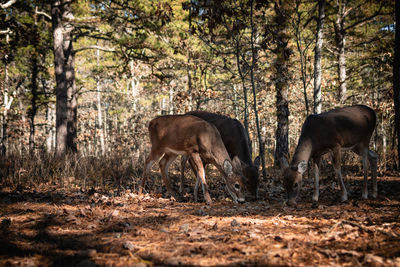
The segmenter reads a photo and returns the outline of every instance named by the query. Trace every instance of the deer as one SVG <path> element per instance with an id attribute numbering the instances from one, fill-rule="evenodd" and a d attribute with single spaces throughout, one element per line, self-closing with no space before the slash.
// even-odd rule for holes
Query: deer
<path id="1" fill-rule="evenodd" d="M 331 153 L 333 166 L 341 189 L 341 201 L 344 202 L 348 200 L 348 194 L 342 177 L 341 168 L 341 151 L 347 150 L 351 150 L 362 157 L 363 172 L 364 176 L 362 194 L 362 199 L 368 199 L 367 181 L 368 177 L 368 161 L 370 166 L 373 188 L 372 197 L 376 198 L 378 193 L 377 186 L 377 170 L 378 154 L 369 149 L 370 140 L 376 125 L 376 114 L 374 110 L 367 106 L 363 105 L 355 105 L 341 108 L 337 108 L 324 113 L 311 115 L 307 117 L 302 126 L 301 133 L 292 159 L 289 165 L 285 158 L 279 159 L 283 174 L 283 184 L 287 194 L 287 202 L 289 206 L 296 206 L 296 200 L 301 186 L 302 176 L 307 168 L 308 162 L 312 157 L 314 169 L 314 191 L 312 199 L 314 204 L 318 203 L 319 195 L 319 173 L 321 158 L 326 153 Z"/>
<path id="2" fill-rule="evenodd" d="M 242 124 L 238 120 L 230 118 L 230 117 L 204 111 L 192 111 L 185 114 L 198 117 L 214 125 L 218 129 L 225 147 L 231 159 L 236 157 L 240 160 L 240 164 L 235 167 L 241 168 L 245 179 L 245 187 L 256 200 L 258 198 L 259 176 L 260 157 L 258 156 L 252 161 L 249 143 L 248 142 L 248 136 Z M 180 194 L 183 192 L 184 168 L 189 157 L 183 156 L 181 162 Z M 197 193 L 200 181 L 197 179 L 194 191 L 195 197 L 195 201 L 197 201 Z M 194 172 L 195 169 L 192 167 Z M 192 166 L 192 163 L 189 164 Z"/>
<path id="3" fill-rule="evenodd" d="M 162 179 L 168 193 L 174 196 L 168 177 L 168 170 L 171 163 L 180 155 L 188 156 L 193 164 L 197 177 L 201 182 L 204 198 L 208 205 L 212 203 L 205 177 L 205 170 L 202 162 L 214 164 L 221 174 L 226 186 L 228 192 L 236 203 L 241 203 L 245 202 L 243 181 L 244 179 L 240 169 L 236 168 L 238 159 L 231 160 L 221 139 L 220 134 L 215 126 L 197 117 L 189 115 L 163 115 L 155 118 L 151 120 L 148 127 L 151 145 L 150 155 L 146 158 L 145 163 L 141 189 L 143 189 L 148 175 L 154 162 L 161 158 L 159 163 Z"/>

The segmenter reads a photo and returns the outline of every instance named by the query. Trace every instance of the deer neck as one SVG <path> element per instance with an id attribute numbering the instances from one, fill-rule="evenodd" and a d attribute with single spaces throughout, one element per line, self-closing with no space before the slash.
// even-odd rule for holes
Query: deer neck
<path id="1" fill-rule="evenodd" d="M 293 157 L 291 162 L 291 166 L 296 166 L 302 161 L 308 162 L 311 156 L 312 152 L 312 143 L 311 139 L 307 139 L 309 138 L 304 139 L 300 138 L 299 141 L 298 145 L 296 149 Z"/>
<path id="2" fill-rule="evenodd" d="M 214 147 L 214 149 L 212 152 L 212 156 L 210 162 L 211 163 L 215 165 L 220 172 L 224 174 L 225 177 L 226 175 L 226 174 L 223 168 L 223 164 L 226 159 L 230 160 L 230 158 L 227 152 L 222 150 L 223 149 L 218 149 L 218 147 Z"/>

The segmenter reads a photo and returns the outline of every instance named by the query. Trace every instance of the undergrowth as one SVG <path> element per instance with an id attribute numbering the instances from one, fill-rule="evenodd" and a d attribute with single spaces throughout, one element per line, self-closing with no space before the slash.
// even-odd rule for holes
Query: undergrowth
<path id="1" fill-rule="evenodd" d="M 142 173 L 143 165 L 141 159 L 136 159 L 127 153 L 117 152 L 97 157 L 78 154 L 67 154 L 66 156 L 60 157 L 47 153 L 36 153 L 35 155 L 23 154 L 12 154 L 0 157 L 0 186 L 17 187 L 15 186 L 34 187 L 46 183 L 56 184 L 62 186 L 75 186 L 86 189 L 95 187 L 105 189 L 123 187 L 137 189 L 138 180 Z"/>

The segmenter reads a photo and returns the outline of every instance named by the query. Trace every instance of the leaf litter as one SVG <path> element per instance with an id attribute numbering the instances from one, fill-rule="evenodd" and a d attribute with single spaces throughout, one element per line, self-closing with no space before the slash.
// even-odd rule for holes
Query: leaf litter
<path id="1" fill-rule="evenodd" d="M 15 191 L 3 187 L 0 193 L 0 266 L 7 266 L 165 266 L 229 266 L 234 265 L 255 266 L 259 265 L 288 266 L 400 266 L 400 176 L 384 176 L 379 178 L 379 190 L 387 193 L 375 199 L 360 200 L 362 177 L 353 177 L 348 184 L 350 194 L 349 202 L 343 203 L 338 202 L 338 191 L 332 190 L 329 182 L 322 184 L 320 203 L 315 207 L 311 204 L 312 184 L 306 181 L 296 208 L 288 207 L 282 203 L 284 192 L 275 182 L 265 183 L 261 189 L 263 197 L 259 201 L 236 204 L 229 200 L 223 190 L 223 185 L 211 182 L 210 191 L 215 200 L 210 207 L 201 202 L 194 203 L 192 195 L 187 193 L 184 200 L 164 199 L 159 193 L 149 194 L 137 194 L 127 190 L 116 196 L 95 189 L 88 193 L 75 189 L 47 188 Z"/>

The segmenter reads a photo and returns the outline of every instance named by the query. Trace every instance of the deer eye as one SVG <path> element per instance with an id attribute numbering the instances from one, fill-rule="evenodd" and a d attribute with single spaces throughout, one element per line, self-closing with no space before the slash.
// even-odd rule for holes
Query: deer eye
<path id="1" fill-rule="evenodd" d="M 234 185 L 234 188 L 238 191 L 240 189 L 240 185 L 237 181 Z"/>

